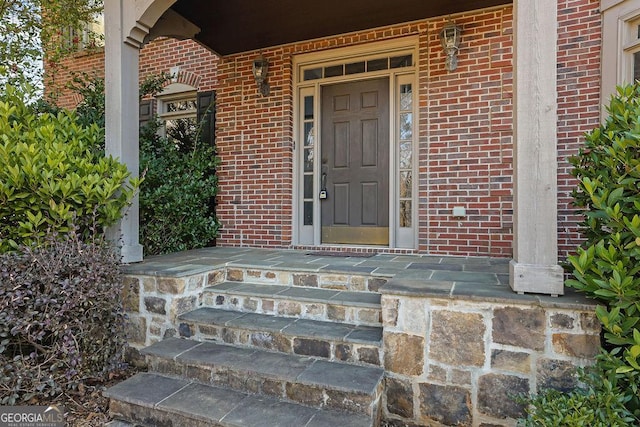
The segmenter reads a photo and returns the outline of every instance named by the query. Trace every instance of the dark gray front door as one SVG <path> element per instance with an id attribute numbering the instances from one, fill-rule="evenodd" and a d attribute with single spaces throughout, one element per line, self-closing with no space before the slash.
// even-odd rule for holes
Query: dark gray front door
<path id="1" fill-rule="evenodd" d="M 322 139 L 321 144 L 322 182 L 327 192 L 327 199 L 321 200 L 322 232 L 322 243 L 389 245 L 389 78 L 371 80 L 325 86 L 322 90 Z"/>

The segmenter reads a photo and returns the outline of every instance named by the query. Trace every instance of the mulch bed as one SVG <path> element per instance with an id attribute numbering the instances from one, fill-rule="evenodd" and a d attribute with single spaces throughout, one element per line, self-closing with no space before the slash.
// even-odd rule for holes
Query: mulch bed
<path id="1" fill-rule="evenodd" d="M 69 391 L 52 399 L 39 399 L 35 398 L 28 402 L 29 405 L 41 405 L 43 406 L 52 404 L 64 406 L 65 411 L 66 425 L 70 427 L 102 427 L 111 420 L 108 412 L 109 408 L 109 399 L 103 396 L 104 390 L 132 376 L 142 369 L 134 367 L 129 368 L 112 372 L 107 381 L 103 381 L 88 380 L 80 384 L 77 390 Z"/>

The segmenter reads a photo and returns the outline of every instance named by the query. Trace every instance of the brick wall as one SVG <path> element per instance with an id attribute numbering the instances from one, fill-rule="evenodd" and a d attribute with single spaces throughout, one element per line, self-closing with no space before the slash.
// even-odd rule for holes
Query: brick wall
<path id="1" fill-rule="evenodd" d="M 172 67 L 180 66 L 179 82 L 193 85 L 200 91 L 214 90 L 217 85 L 217 67 L 218 57 L 211 52 L 194 41 L 188 40 L 181 41 L 173 39 L 159 38 L 149 43 L 142 48 L 140 56 L 140 81 L 151 75 L 157 75 L 164 72 L 169 73 Z M 55 95 L 57 105 L 67 108 L 74 108 L 82 99 L 64 86 L 69 81 L 74 73 L 86 71 L 99 77 L 104 77 L 104 49 L 89 52 L 80 52 L 63 62 L 55 68 L 47 67 L 47 92 Z"/>
<path id="2" fill-rule="evenodd" d="M 577 224 L 581 219 L 572 206 L 571 192 L 576 186 L 576 181 L 570 174 L 571 166 L 568 161 L 569 157 L 577 153 L 579 147 L 584 143 L 583 134 L 600 123 L 600 106 L 604 101 L 600 101 L 600 62 L 602 34 L 601 29 L 601 14 L 599 10 L 599 2 L 584 0 L 558 0 L 559 14 L 558 97 L 558 188 L 559 192 L 558 209 L 558 243 L 561 257 L 575 250 L 582 240 L 577 232 Z"/>
<path id="3" fill-rule="evenodd" d="M 510 256 L 512 229 L 512 163 L 511 118 L 512 112 L 511 7 L 454 17 L 464 31 L 458 70 L 446 73 L 438 33 L 444 24 L 443 19 L 414 23 L 262 51 L 272 64 L 270 71 L 272 93 L 267 99 L 259 96 L 251 74 L 251 61 L 258 53 L 232 56 L 221 62 L 219 69 L 218 147 L 221 156 L 219 212 L 223 227 L 219 241 L 222 245 L 285 246 L 291 243 L 292 213 L 292 59 L 294 54 L 312 52 L 419 34 L 420 58 L 418 62 L 420 115 L 419 128 L 419 197 L 420 251 L 440 254 Z M 466 206 L 468 215 L 464 221 L 453 220 L 451 213 L 453 206 Z"/>
<path id="4" fill-rule="evenodd" d="M 511 256 L 512 236 L 512 96 L 513 92 L 512 71 L 512 8 L 500 9 L 455 17 L 455 21 L 463 30 L 457 70 L 446 72 L 438 33 L 445 23 L 442 19 L 428 23 L 425 41 L 421 45 L 423 62 L 420 67 L 420 86 L 427 89 L 421 94 L 420 161 L 420 198 L 427 201 L 420 209 L 421 224 L 427 224 L 420 229 L 420 249 L 434 253 L 461 255 L 475 254 L 497 256 Z M 455 206 L 465 206 L 467 215 L 464 219 L 453 218 L 451 210 Z"/>
<path id="5" fill-rule="evenodd" d="M 218 243 L 223 246 L 286 247 L 292 245 L 293 225 L 293 55 L 415 35 L 419 38 L 418 79 L 419 120 L 418 124 L 418 195 L 419 251 L 436 254 L 473 255 L 508 257 L 512 255 L 512 204 L 513 18 L 510 6 L 453 16 L 454 21 L 464 29 L 457 70 L 447 73 L 438 34 L 445 22 L 442 18 L 422 21 L 262 50 L 263 55 L 269 59 L 271 93 L 267 98 L 260 95 L 252 76 L 251 64 L 258 52 L 233 55 L 219 60 L 195 42 L 160 39 L 144 47 L 141 56 L 141 77 L 180 65 L 184 79 L 202 90 L 216 89 L 218 94 L 217 135 L 218 150 L 222 161 L 219 169 L 220 187 L 218 214 L 223 225 Z M 579 219 L 571 207 L 570 191 L 575 186 L 566 158 L 577 151 L 583 133 L 596 125 L 599 118 L 600 15 L 596 3 L 588 0 L 559 0 L 559 49 L 558 65 L 559 241 L 561 258 L 580 241 L 575 227 Z M 76 57 L 68 66 L 75 70 L 102 66 L 102 55 Z M 468 215 L 463 219 L 452 218 L 451 211 L 454 206 L 465 206 Z M 72 106 L 78 101 L 65 94 L 60 100 L 63 105 Z M 56 80 L 65 80 L 61 73 Z"/>
<path id="6" fill-rule="evenodd" d="M 82 72 L 86 72 L 91 76 L 104 77 L 104 48 L 99 48 L 95 50 L 79 52 L 59 64 L 45 63 L 45 72 L 46 94 L 59 106 L 65 108 L 74 108 L 81 100 L 81 96 L 67 89 L 66 84 L 72 79 L 72 75 Z"/>
<path id="7" fill-rule="evenodd" d="M 252 73 L 252 62 L 257 54 L 253 52 L 228 58 L 221 61 L 218 68 L 217 117 L 217 147 L 221 162 L 218 170 L 220 190 L 218 201 L 218 214 L 223 226 L 218 241 L 220 245 L 238 245 L 258 247 L 282 247 L 290 244 L 292 235 L 293 137 L 292 106 L 292 62 L 290 54 L 283 47 L 275 50 L 265 50 L 264 54 L 269 60 L 269 73 L 270 95 L 264 98 L 259 92 Z"/>

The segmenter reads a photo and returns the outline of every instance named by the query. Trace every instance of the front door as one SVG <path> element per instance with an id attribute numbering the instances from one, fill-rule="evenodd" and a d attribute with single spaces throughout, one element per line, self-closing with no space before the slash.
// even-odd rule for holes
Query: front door
<path id="1" fill-rule="evenodd" d="M 389 78 L 346 83 L 325 86 L 322 90 L 321 183 L 322 195 L 321 204 L 322 244 L 335 244 L 389 245 Z"/>

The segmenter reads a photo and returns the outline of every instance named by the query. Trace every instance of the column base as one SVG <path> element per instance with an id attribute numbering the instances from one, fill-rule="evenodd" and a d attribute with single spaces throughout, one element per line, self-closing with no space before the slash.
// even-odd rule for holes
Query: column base
<path id="1" fill-rule="evenodd" d="M 134 245 L 124 245 L 120 248 L 121 260 L 122 264 L 134 263 L 143 261 L 143 246 L 139 244 Z"/>
<path id="2" fill-rule="evenodd" d="M 510 278 L 509 283 L 512 290 L 520 294 L 529 293 L 545 294 L 555 296 L 564 295 L 564 282 L 563 269 L 558 265 L 538 265 L 518 263 L 514 259 L 510 263 Z"/>

